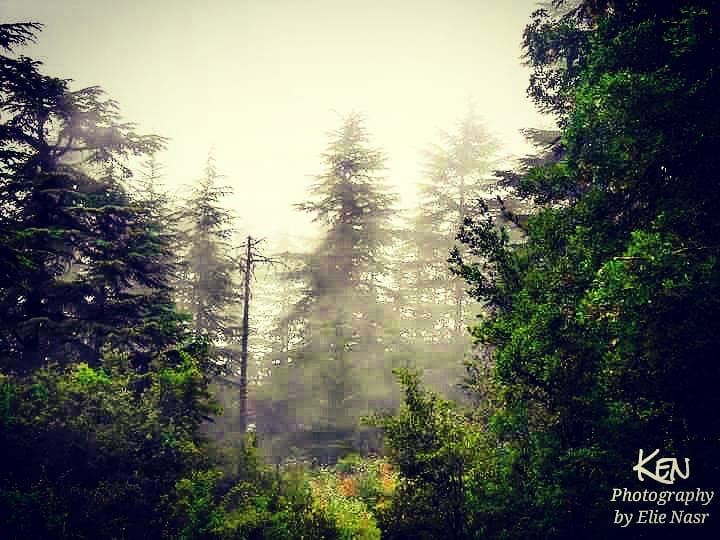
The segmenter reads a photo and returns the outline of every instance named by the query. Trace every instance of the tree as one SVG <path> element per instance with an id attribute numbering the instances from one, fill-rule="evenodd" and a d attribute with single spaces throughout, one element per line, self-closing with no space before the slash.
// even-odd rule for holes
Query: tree
<path id="1" fill-rule="evenodd" d="M 526 230 L 523 238 L 512 238 L 487 206 L 465 219 L 458 238 L 467 250 L 453 254 L 454 269 L 468 281 L 470 294 L 485 306 L 485 313 L 473 333 L 486 365 L 470 369 L 470 386 L 483 392 L 471 417 L 481 427 L 489 451 L 471 460 L 465 506 L 474 538 L 605 538 L 626 535 L 633 538 L 675 538 L 677 530 L 669 527 L 620 529 L 612 523 L 611 488 L 628 484 L 640 448 L 661 448 L 666 455 L 689 457 L 702 475 L 702 482 L 716 483 L 720 476 L 714 457 L 720 449 L 720 424 L 710 412 L 717 408 L 720 371 L 714 357 L 720 335 L 717 203 L 720 193 L 712 181 L 717 170 L 718 80 L 718 5 L 705 2 L 594 1 L 568 3 L 556 0 L 551 8 L 536 11 L 524 34 L 525 55 L 532 70 L 530 93 L 542 108 L 555 115 L 562 130 L 559 140 L 536 131 L 549 150 L 525 170 L 501 175 L 504 182 L 526 198 L 531 215 L 511 220 Z M 408 419 L 408 411 L 428 419 L 431 401 L 408 394 L 403 412 L 384 425 L 396 463 L 413 463 L 413 456 L 426 456 L 427 442 L 442 441 L 443 425 Z M 384 528 L 401 537 L 423 537 L 434 525 L 412 517 L 428 513 L 427 481 L 407 482 Z M 719 528 L 716 521 L 692 530 L 696 538 L 716 538 Z M 434 468 L 442 470 L 453 462 L 447 455 Z M 411 480 L 419 466 L 404 473 Z M 432 425 L 428 434 L 418 427 Z M 463 425 L 457 418 L 449 426 Z"/>
<path id="2" fill-rule="evenodd" d="M 464 281 L 451 273 L 448 261 L 459 227 L 481 200 L 494 202 L 497 180 L 491 176 L 498 145 L 474 113 L 468 113 L 451 133 L 443 133 L 443 140 L 425 152 L 425 181 L 420 187 L 420 202 L 406 232 L 397 266 L 399 297 L 399 312 L 415 366 L 427 369 L 426 380 L 431 380 L 446 394 L 452 394 L 462 367 L 461 359 L 471 351 L 466 329 L 477 313 L 476 307 L 468 305 Z"/>
<path id="3" fill-rule="evenodd" d="M 519 190 L 541 206 L 529 219 L 526 243 L 515 247 L 484 219 L 467 220 L 462 239 L 486 256 L 488 263 L 459 265 L 478 298 L 493 305 L 492 316 L 474 330 L 475 337 L 493 353 L 496 381 L 501 385 L 504 405 L 490 420 L 502 440 L 516 451 L 513 468 L 522 480 L 512 485 L 515 500 L 527 503 L 527 510 L 509 506 L 510 513 L 524 516 L 508 534 L 530 538 L 605 538 L 618 532 L 607 518 L 612 511 L 607 495 L 612 487 L 628 482 L 629 466 L 640 448 L 663 448 L 669 455 L 688 456 L 703 472 L 703 482 L 717 482 L 720 472 L 713 457 L 719 449 L 720 424 L 706 412 L 717 408 L 720 371 L 712 359 L 719 344 L 717 241 L 719 223 L 716 211 L 720 190 L 710 181 L 717 169 L 717 55 L 718 6 L 712 2 L 581 2 L 558 12 L 537 11 L 526 31 L 524 45 L 532 72 L 530 94 L 560 120 L 562 153 L 559 161 L 533 168 L 520 179 Z M 667 528 L 650 531 L 635 528 L 633 538 L 672 538 L 676 533 Z M 694 532 L 699 537 L 716 537 L 717 525 L 712 523 Z"/>
<path id="4" fill-rule="evenodd" d="M 399 369 L 397 373 L 405 394 L 402 405 L 396 415 L 376 414 L 368 419 L 369 423 L 383 429 L 388 447 L 388 458 L 399 470 L 401 481 L 391 505 L 380 514 L 383 538 L 398 539 L 403 538 L 432 539 L 442 537 L 462 539 L 476 537 L 472 529 L 473 517 L 471 502 L 478 494 L 472 481 L 473 469 L 488 452 L 484 445 L 486 441 L 478 424 L 455 404 L 421 387 L 418 373 Z"/>
<path id="5" fill-rule="evenodd" d="M 130 124 L 121 123 L 117 106 L 96 87 L 72 91 L 66 81 L 41 74 L 39 62 L 12 56 L 11 48 L 29 41 L 38 24 L 0 25 L 0 44 L 7 54 L 0 55 L 0 208 L 0 266 L 7 269 L 0 286 L 0 442 L 4 450 L 0 468 L 0 527 L 9 537 L 46 538 L 121 536 L 164 535 L 163 503 L 177 479 L 192 468 L 203 466 L 203 442 L 197 427 L 214 409 L 203 370 L 204 349 L 191 341 L 171 299 L 169 247 L 157 215 L 129 195 L 125 187 L 131 176 L 127 159 L 159 150 L 162 138 L 135 135 Z"/>
<path id="6" fill-rule="evenodd" d="M 124 159 L 156 152 L 164 142 L 160 137 L 135 134 L 132 125 L 121 122 L 116 103 L 105 98 L 101 89 L 94 87 L 71 91 L 66 81 L 40 74 L 39 63 L 22 56 L 14 57 L 9 49 L 29 41 L 38 24 L 0 25 L 1 43 L 7 54 L 0 55 L 0 109 L 4 117 L 0 130 L 0 205 L 3 210 L 0 222 L 4 276 L 0 289 L 0 357 L 4 366 L 22 373 L 49 361 L 84 360 L 93 363 L 99 361 L 101 347 L 108 344 L 130 352 L 138 365 L 149 363 L 150 351 L 175 342 L 181 329 L 170 295 L 167 267 L 162 254 L 168 247 L 146 227 L 147 222 L 122 185 L 132 175 Z"/>
<path id="7" fill-rule="evenodd" d="M 128 193 L 129 158 L 158 150 L 161 139 L 134 135 L 130 125 L 119 122 L 116 107 L 98 88 L 70 91 L 67 82 L 40 74 L 40 64 L 24 57 L 14 58 L 9 50 L 31 39 L 39 24 L 0 25 L 0 45 L 7 54 L 0 54 L 0 287 L 0 466 L 0 531 L 7 538 L 339 538 L 342 528 L 316 508 L 308 488 L 299 481 L 282 483 L 260 465 L 251 443 L 231 455 L 209 446 L 199 427 L 218 411 L 209 391 L 209 342 L 192 339 L 172 303 L 168 281 L 174 266 L 168 239 L 172 233 L 162 199 L 145 192 Z M 151 167 L 143 189 L 150 192 L 157 177 Z"/>
<path id="8" fill-rule="evenodd" d="M 233 346 L 238 340 L 240 327 L 231 309 L 239 298 L 235 281 L 238 264 L 232 255 L 233 218 L 230 212 L 221 205 L 221 200 L 232 193 L 231 187 L 217 184 L 221 178 L 217 171 L 212 156 L 207 161 L 204 175 L 193 188 L 178 217 L 183 228 L 186 250 L 182 256 L 182 275 L 177 285 L 180 306 L 190 312 L 195 333 L 205 338 L 213 347 L 217 369 L 230 369 L 234 357 Z"/>
<path id="9" fill-rule="evenodd" d="M 303 403 L 295 409 L 304 412 L 298 420 L 305 425 L 351 433 L 355 428 L 357 418 L 368 410 L 368 402 L 382 392 L 383 385 L 377 385 L 378 379 L 389 375 L 389 368 L 383 365 L 383 291 L 382 276 L 388 271 L 384 251 L 393 234 L 390 221 L 395 196 L 388 191 L 378 174 L 383 169 L 383 158 L 380 152 L 368 146 L 368 136 L 359 115 L 350 115 L 340 129 L 332 133 L 328 149 L 323 156 L 326 169 L 312 189 L 312 199 L 300 205 L 300 209 L 314 215 L 314 221 L 325 229 L 325 235 L 317 248 L 305 257 L 305 265 L 302 272 L 306 286 L 303 296 L 294 307 L 288 319 L 302 321 L 302 341 L 296 349 L 292 364 L 295 379 L 302 382 Z"/>
<path id="10" fill-rule="evenodd" d="M 421 187 L 421 201 L 414 226 L 419 258 L 417 262 L 422 274 L 416 285 L 417 290 L 429 290 L 434 299 L 428 303 L 438 305 L 447 304 L 451 297 L 453 312 L 435 311 L 431 319 L 440 322 L 456 335 L 464 334 L 466 319 L 464 311 L 465 290 L 461 280 L 453 278 L 448 286 L 448 277 L 453 277 L 448 270 L 447 259 L 459 227 L 478 201 L 492 198 L 495 181 L 491 175 L 497 149 L 497 143 L 474 114 L 470 113 L 459 123 L 457 131 L 451 134 L 444 134 L 444 142 L 428 151 L 426 155 L 426 182 Z"/>

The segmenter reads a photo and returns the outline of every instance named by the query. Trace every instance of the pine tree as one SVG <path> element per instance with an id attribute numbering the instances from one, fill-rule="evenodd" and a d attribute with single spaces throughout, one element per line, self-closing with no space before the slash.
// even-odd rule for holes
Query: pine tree
<path id="1" fill-rule="evenodd" d="M 474 113 L 468 113 L 451 133 L 443 133 L 443 141 L 425 152 L 425 181 L 420 187 L 420 201 L 405 236 L 398 272 L 402 275 L 397 279 L 400 291 L 399 303 L 404 325 L 407 329 L 407 338 L 413 351 L 413 364 L 426 370 L 426 380 L 445 393 L 452 393 L 462 369 L 462 358 L 471 350 L 466 330 L 478 308 L 468 305 L 464 281 L 451 272 L 448 259 L 455 244 L 455 238 L 464 220 L 477 206 L 479 200 L 494 201 L 497 179 L 492 176 L 498 144 Z"/>
<path id="2" fill-rule="evenodd" d="M 230 211 L 222 206 L 222 200 L 233 192 L 231 187 L 218 184 L 222 177 L 217 172 L 213 158 L 209 157 L 203 177 L 196 183 L 178 216 L 183 232 L 183 239 L 186 249 L 181 258 L 181 276 L 177 285 L 179 304 L 192 315 L 192 324 L 196 334 L 206 339 L 213 347 L 217 368 L 221 370 L 230 369 L 234 355 L 233 349 L 239 340 L 239 325 L 232 309 L 239 299 L 235 278 L 239 265 L 232 255 L 233 217 Z"/>
<path id="3" fill-rule="evenodd" d="M 48 361 L 82 360 L 96 363 L 101 348 L 107 344 L 132 353 L 135 363 L 147 364 L 150 351 L 175 342 L 181 330 L 169 295 L 168 272 L 161 252 L 168 248 L 145 227 L 146 223 L 123 186 L 132 175 L 125 158 L 150 154 L 163 146 L 161 137 L 136 135 L 131 124 L 122 123 L 116 103 L 105 98 L 101 89 L 94 87 L 71 91 L 66 81 L 40 74 L 38 62 L 10 54 L 10 47 L 26 42 L 38 25 L 1 25 L 2 46 L 9 54 L 0 55 L 0 107 L 3 117 L 0 133 L 0 229 L 3 242 L 2 265 L 6 274 L 0 288 L 0 357 L 4 366 L 24 372 Z M 148 326 L 157 329 L 150 344 Z"/>
<path id="4" fill-rule="evenodd" d="M 312 188 L 312 199 L 298 207 L 314 215 L 314 221 L 324 227 L 325 233 L 319 246 L 305 258 L 304 275 L 306 290 L 291 312 L 289 321 L 302 321 L 302 341 L 297 348 L 292 367 L 297 381 L 302 381 L 299 410 L 304 410 L 299 419 L 303 424 L 352 432 L 359 416 L 367 411 L 369 401 L 387 389 L 384 379 L 389 377 L 390 366 L 384 365 L 383 323 L 384 293 L 382 278 L 388 271 L 385 249 L 392 239 L 393 229 L 390 222 L 396 197 L 388 191 L 379 175 L 383 168 L 383 155 L 368 145 L 368 136 L 360 116 L 350 115 L 339 130 L 332 133 L 328 149 L 323 156 L 326 169 Z"/>

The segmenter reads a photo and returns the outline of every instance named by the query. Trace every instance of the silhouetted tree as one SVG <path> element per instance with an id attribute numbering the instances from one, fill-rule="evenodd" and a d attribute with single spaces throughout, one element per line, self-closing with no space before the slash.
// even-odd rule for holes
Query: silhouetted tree
<path id="1" fill-rule="evenodd" d="M 82 360 L 96 363 L 101 347 L 108 344 L 131 353 L 135 362 L 147 364 L 150 352 L 177 341 L 181 328 L 171 299 L 165 241 L 147 228 L 149 218 L 134 202 L 123 186 L 132 174 L 125 161 L 126 157 L 152 154 L 164 144 L 160 137 L 136 135 L 131 125 L 121 121 L 116 104 L 95 87 L 71 91 L 66 81 L 40 74 L 39 63 L 22 56 L 0 55 L 0 109 L 3 115 L 0 130 L 0 226 L 3 247 L 1 255 L 5 275 L 0 288 L 0 357 L 4 366 L 20 371 L 31 370 L 48 361 Z M 3 25 L 1 30 L 4 49 L 27 41 L 36 25 Z"/>

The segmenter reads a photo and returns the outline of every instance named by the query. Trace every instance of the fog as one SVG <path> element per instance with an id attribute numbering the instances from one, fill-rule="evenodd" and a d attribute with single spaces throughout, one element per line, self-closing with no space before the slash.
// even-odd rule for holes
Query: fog
<path id="1" fill-rule="evenodd" d="M 156 157 L 175 207 L 193 206 L 202 191 L 193 191 L 211 155 L 219 177 L 210 181 L 231 186 L 234 193 L 220 202 L 234 214 L 237 245 L 248 235 L 265 238 L 264 253 L 314 251 L 304 262 L 285 256 L 283 269 L 255 269 L 250 325 L 250 418 L 271 439 L 279 439 L 280 454 L 307 443 L 291 435 L 312 426 L 334 426 L 345 439 L 357 426 L 360 416 L 399 403 L 399 388 L 392 374 L 393 368 L 414 366 L 424 369 L 428 385 L 458 399 L 457 385 L 472 342 L 464 328 L 473 322 L 478 309 L 463 298 L 463 285 L 448 272 L 447 258 L 457 229 L 474 199 L 486 196 L 493 168 L 505 166 L 531 150 L 519 130 L 552 127 L 550 120 L 538 114 L 525 94 L 529 71 L 522 65 L 520 40 L 535 1 L 308 1 L 119 2 L 80 0 L 61 2 L 0 0 L 7 21 L 40 21 L 44 32 L 22 53 L 42 61 L 46 72 L 72 79 L 72 88 L 100 85 L 140 131 L 169 138 L 166 149 Z M 226 276 L 234 292 L 213 309 L 226 319 L 214 330 L 204 327 L 192 286 L 179 285 L 176 300 L 212 342 L 238 348 L 237 327 L 243 316 L 239 280 Z M 371 221 L 348 222 L 331 233 L 311 220 L 331 208 L 322 202 L 311 212 L 299 212 L 296 205 L 322 193 L 340 193 L 343 189 L 368 194 L 367 202 L 355 198 L 349 206 L 374 208 Z M 210 429 L 220 438 L 238 439 L 238 351 L 233 352 L 229 379 L 218 387 L 226 413 Z M 336 177 L 324 188 L 318 188 L 318 178 L 332 168 L 328 144 L 381 156 L 356 170 L 357 179 Z M 188 243 L 175 248 L 179 258 L 207 266 Z M 300 281 L 291 284 L 281 274 L 294 265 L 304 275 Z M 385 220 L 406 232 L 373 229 Z M 377 442 L 354 439 L 366 450 Z M 387 286 L 392 292 L 378 295 L 375 289 Z M 422 192 L 421 183 L 438 185 Z M 454 171 L 449 177 L 441 169 L 448 166 Z M 226 244 L 220 251 L 241 249 Z M 382 259 L 393 260 L 391 271 Z"/>
<path id="2" fill-rule="evenodd" d="M 450 130 L 471 107 L 501 142 L 501 156 L 516 156 L 528 150 L 519 129 L 548 125 L 525 96 L 528 73 L 521 60 L 520 40 L 535 0 L 492 1 L 320 0 L 307 1 L 277 0 L 191 2 L 183 0 L 127 1 L 89 0 L 0 0 L 0 10 L 8 21 L 36 20 L 46 25 L 39 40 L 24 53 L 45 62 L 46 72 L 74 79 L 74 86 L 101 85 L 120 105 L 124 117 L 137 122 L 141 131 L 156 133 L 172 139 L 160 160 L 165 166 L 165 182 L 176 192 L 200 176 L 208 153 L 213 152 L 219 170 L 236 190 L 231 203 L 244 230 L 282 242 L 312 233 L 308 217 L 294 210 L 292 205 L 304 199 L 313 175 L 319 173 L 327 135 L 350 112 L 363 113 L 372 142 L 387 154 L 387 178 L 402 196 L 401 206 L 412 206 L 421 174 L 420 152 L 436 139 L 440 130 Z"/>

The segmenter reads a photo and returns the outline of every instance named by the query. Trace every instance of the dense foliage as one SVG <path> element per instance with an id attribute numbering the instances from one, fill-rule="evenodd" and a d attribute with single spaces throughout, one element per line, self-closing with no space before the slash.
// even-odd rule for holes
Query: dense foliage
<path id="1" fill-rule="evenodd" d="M 262 338 L 271 365 L 255 380 L 262 389 L 251 404 L 276 458 L 274 471 L 263 464 L 259 438 L 242 432 L 225 446 L 207 440 L 220 409 L 213 394 L 219 367 L 232 368 L 237 306 L 230 214 L 212 161 L 182 212 L 174 213 L 157 187 L 158 166 L 153 157 L 165 141 L 137 133 L 97 87 L 71 91 L 70 82 L 42 74 L 40 63 L 15 53 L 40 27 L 34 24 L 0 25 L 0 442 L 0 534 L 7 538 L 424 539 L 565 539 L 719 537 L 720 523 L 713 509 L 704 525 L 618 527 L 614 512 L 644 509 L 611 502 L 612 488 L 651 489 L 632 472 L 640 450 L 691 459 L 691 476 L 670 489 L 713 489 L 720 481 L 720 421 L 714 412 L 720 407 L 720 290 L 717 155 L 720 121 L 720 3 L 699 1 L 602 0 L 554 1 L 533 14 L 522 40 L 531 74 L 528 93 L 541 109 L 554 116 L 561 131 L 527 131 L 543 151 L 490 182 L 493 140 L 473 117 L 428 155 L 428 184 L 412 231 L 398 235 L 394 196 L 381 178 L 385 158 L 370 142 L 361 117 L 351 114 L 332 135 L 309 200 L 302 205 L 324 232 L 310 253 L 283 256 L 287 280 L 275 287 L 274 330 Z M 454 401 L 427 388 L 416 370 L 394 370 L 404 393 L 400 405 L 391 387 L 392 367 L 416 365 L 452 371 L 472 345 L 464 387 L 470 399 Z M 132 159 L 148 158 L 144 180 L 133 180 Z M 470 299 L 480 315 L 463 343 Z M 292 462 L 292 454 L 314 458 L 314 467 Z M 353 448 L 385 457 L 345 455 Z M 383 431 L 384 448 L 371 437 Z"/>
<path id="2" fill-rule="evenodd" d="M 717 203 L 720 192 L 712 179 L 717 172 L 718 96 L 717 35 L 720 12 L 715 2 L 632 2 L 588 2 L 536 12 L 524 35 L 527 60 L 533 71 L 529 93 L 547 110 L 557 115 L 562 130 L 554 160 L 515 177 L 517 191 L 535 204 L 523 243 L 516 245 L 485 215 L 466 220 L 458 238 L 480 261 L 456 256 L 455 269 L 468 280 L 472 294 L 489 307 L 486 315 L 473 332 L 478 345 L 491 356 L 490 380 L 480 380 L 488 354 L 478 360 L 469 383 L 491 407 L 479 426 L 491 446 L 465 472 L 466 481 L 480 480 L 472 496 L 466 495 L 466 517 L 475 514 L 475 528 L 456 537 L 525 538 L 604 538 L 625 534 L 634 538 L 677 537 L 676 528 L 636 526 L 624 530 L 613 524 L 612 487 L 636 485 L 632 468 L 641 449 L 690 458 L 695 468 L 692 486 L 716 486 L 720 473 L 714 459 L 720 449 L 720 425 L 710 411 L 717 410 L 720 370 L 715 359 L 720 333 Z M 409 381 L 406 406 L 412 415 L 398 417 L 386 426 L 397 464 L 426 448 L 428 438 L 421 433 L 400 437 L 418 425 L 414 383 Z M 433 506 L 421 494 L 435 491 L 433 478 L 424 478 L 411 489 L 418 502 L 408 511 L 407 498 L 396 501 L 395 517 L 412 515 L 412 534 L 389 531 L 399 538 L 431 536 L 435 522 L 425 522 L 423 509 Z M 691 531 L 693 538 L 717 536 L 718 518 Z M 439 425 L 431 435 L 450 442 Z M 446 416 L 435 406 L 434 415 Z"/>
<path id="3" fill-rule="evenodd" d="M 338 538 L 342 530 L 316 508 L 306 480 L 276 479 L 260 462 L 250 438 L 230 449 L 215 449 L 203 436 L 201 426 L 219 411 L 209 389 L 216 367 L 219 317 L 213 317 L 223 305 L 226 281 L 195 285 L 194 326 L 176 309 L 170 284 L 177 273 L 170 214 L 161 195 L 155 193 L 158 166 L 150 159 L 139 193 L 131 195 L 132 175 L 128 157 L 151 156 L 164 142 L 157 137 L 136 135 L 98 88 L 70 91 L 68 82 L 41 74 L 40 63 L 13 53 L 13 49 L 32 39 L 39 26 L 34 24 L 0 25 L 0 119 L 0 269 L 0 447 L 0 529 L 3 538 L 27 539 L 38 538 Z M 218 265 L 208 269 L 206 241 L 222 220 L 209 221 L 197 219 L 208 230 L 193 235 L 194 276 L 211 270 L 217 278 Z M 214 203 L 211 170 L 197 205 Z"/>
<path id="4" fill-rule="evenodd" d="M 50 360 L 61 362 L 82 360 L 97 364 L 102 346 L 110 343 L 131 353 L 136 364 L 149 362 L 149 349 L 158 350 L 178 339 L 178 322 L 171 303 L 164 253 L 167 249 L 152 232 L 148 216 L 141 211 L 122 186 L 131 173 L 125 164 L 126 158 L 155 152 L 163 142 L 158 137 L 137 135 L 128 124 L 121 123 L 116 104 L 95 87 L 70 92 L 66 81 L 41 74 L 38 63 L 25 57 L 4 54 L 0 56 L 0 111 L 3 115 L 0 136 L 0 192 L 3 282 L 0 291 L 0 355 L 4 367 L 20 373 L 35 369 Z M 31 38 L 34 25 L 6 25 L 2 27 L 2 45 L 7 51 Z"/>

